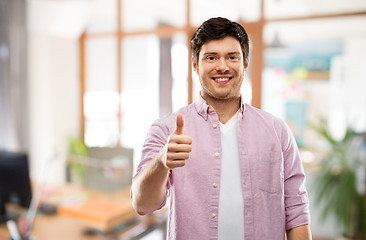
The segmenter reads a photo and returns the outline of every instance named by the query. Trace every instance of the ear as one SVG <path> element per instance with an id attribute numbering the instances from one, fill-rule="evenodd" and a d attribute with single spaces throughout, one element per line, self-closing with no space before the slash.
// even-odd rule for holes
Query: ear
<path id="1" fill-rule="evenodd" d="M 249 59 L 248 56 L 245 60 L 244 65 L 244 71 L 246 71 L 248 67 L 249 63 Z"/>
<path id="2" fill-rule="evenodd" d="M 194 69 L 194 70 L 198 75 L 199 71 L 198 63 L 195 57 L 192 57 L 192 65 Z"/>

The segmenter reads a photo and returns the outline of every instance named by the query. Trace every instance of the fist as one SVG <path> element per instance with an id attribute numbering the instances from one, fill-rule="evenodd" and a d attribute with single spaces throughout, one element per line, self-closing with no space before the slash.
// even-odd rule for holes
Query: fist
<path id="1" fill-rule="evenodd" d="M 165 161 L 165 166 L 169 168 L 174 168 L 181 167 L 185 166 L 187 158 L 189 160 L 189 156 L 192 149 L 191 144 L 192 144 L 192 140 L 191 136 L 183 135 L 183 131 L 184 123 L 183 116 L 180 114 L 177 115 L 176 124 L 176 129 L 174 132 L 168 139 L 167 146 L 166 144 L 167 149 Z"/>

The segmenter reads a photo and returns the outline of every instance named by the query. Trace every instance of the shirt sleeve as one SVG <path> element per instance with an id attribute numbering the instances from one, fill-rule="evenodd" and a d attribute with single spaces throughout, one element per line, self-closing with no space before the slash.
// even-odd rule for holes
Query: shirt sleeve
<path id="1" fill-rule="evenodd" d="M 159 152 L 165 145 L 170 134 L 170 131 L 168 125 L 169 120 L 167 119 L 160 119 L 155 121 L 150 128 L 147 134 L 142 150 L 141 159 L 137 167 L 136 173 L 133 178 L 134 179 L 140 174 L 144 171 L 144 169 L 147 165 Z M 169 192 L 170 184 L 170 175 L 166 185 L 166 194 L 160 206 L 156 210 L 160 209 L 166 204 L 167 196 Z M 133 198 L 132 193 L 131 194 L 131 198 Z"/>
<path id="2" fill-rule="evenodd" d="M 286 220 L 286 230 L 292 229 L 292 228 L 307 224 L 310 224 L 309 202 L 308 195 L 305 185 L 305 175 L 303 167 L 301 161 L 298 148 L 295 141 L 294 137 L 289 127 L 285 124 L 283 131 L 282 137 L 282 141 L 284 162 L 284 190 L 285 198 Z"/>

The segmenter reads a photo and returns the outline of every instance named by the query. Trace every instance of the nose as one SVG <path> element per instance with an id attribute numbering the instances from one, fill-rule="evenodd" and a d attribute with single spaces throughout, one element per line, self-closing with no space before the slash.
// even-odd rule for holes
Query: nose
<path id="1" fill-rule="evenodd" d="M 225 59 L 220 59 L 222 60 L 218 61 L 216 68 L 216 71 L 221 72 L 225 72 L 229 70 L 229 67 L 228 67 L 226 62 Z"/>

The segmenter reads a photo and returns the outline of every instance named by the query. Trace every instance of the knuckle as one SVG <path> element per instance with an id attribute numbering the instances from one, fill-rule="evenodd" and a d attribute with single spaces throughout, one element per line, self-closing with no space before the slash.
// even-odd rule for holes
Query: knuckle
<path id="1" fill-rule="evenodd" d="M 168 152 L 170 151 L 174 151 L 175 147 L 173 144 L 168 144 L 168 150 L 167 148 Z"/>
<path id="2" fill-rule="evenodd" d="M 186 165 L 186 162 L 183 160 L 176 161 L 172 160 L 169 161 L 168 160 L 166 164 L 168 168 L 173 168 L 182 167 Z"/>
<path id="3" fill-rule="evenodd" d="M 175 142 L 176 135 L 174 134 L 170 136 L 169 139 L 169 143 Z"/>

